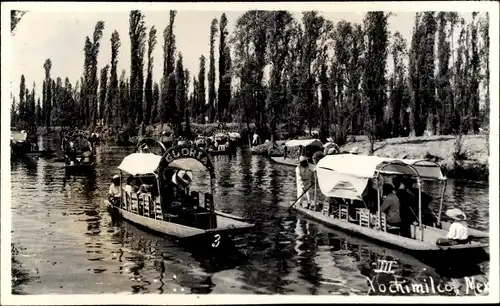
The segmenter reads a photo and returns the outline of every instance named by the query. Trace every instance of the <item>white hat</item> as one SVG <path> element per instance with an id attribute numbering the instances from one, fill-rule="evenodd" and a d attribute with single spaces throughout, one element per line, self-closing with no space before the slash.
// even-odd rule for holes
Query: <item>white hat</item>
<path id="1" fill-rule="evenodd" d="M 192 171 L 180 170 L 173 175 L 172 182 L 177 185 L 179 185 L 179 184 L 183 187 L 187 186 L 188 185 L 192 182 L 193 176 L 193 175 Z"/>
<path id="2" fill-rule="evenodd" d="M 358 151 L 358 147 L 356 146 L 352 148 L 349 152 L 351 154 L 358 154 L 359 152 Z"/>
<path id="3" fill-rule="evenodd" d="M 118 179 L 121 177 L 118 175 L 114 175 L 113 178 L 113 180 Z"/>
<path id="4" fill-rule="evenodd" d="M 299 159 L 298 163 L 300 163 L 304 161 L 305 161 L 309 160 L 304 156 L 300 156 Z"/>
<path id="5" fill-rule="evenodd" d="M 327 142 L 334 142 L 333 138 L 332 137 L 328 137 L 330 138 L 327 138 Z"/>
<path id="6" fill-rule="evenodd" d="M 455 209 L 448 209 L 445 213 L 449 218 L 460 221 L 463 221 L 467 219 L 465 213 L 461 210 L 457 208 L 453 208 Z"/>

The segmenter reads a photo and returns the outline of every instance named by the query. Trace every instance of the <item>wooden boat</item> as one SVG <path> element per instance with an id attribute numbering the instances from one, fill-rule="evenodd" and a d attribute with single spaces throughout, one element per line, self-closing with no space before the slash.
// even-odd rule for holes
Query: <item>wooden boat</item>
<path id="1" fill-rule="evenodd" d="M 450 224 L 446 222 L 441 222 L 441 215 L 443 203 L 444 191 L 446 187 L 446 177 L 442 174 L 440 166 L 434 162 L 422 160 L 401 160 L 369 156 L 346 154 L 329 155 L 320 160 L 315 169 L 314 200 L 314 207 L 320 206 L 316 197 L 317 185 L 327 199 L 341 199 L 333 207 L 325 202 L 321 211 L 296 206 L 292 207 L 298 212 L 328 226 L 363 236 L 384 243 L 412 251 L 432 251 L 436 252 L 453 251 L 465 251 L 484 248 L 488 246 L 488 233 L 474 229 L 469 229 L 469 240 L 466 244 L 441 245 L 436 243 L 438 238 L 445 238 Z M 410 231 L 408 238 L 387 231 L 388 226 L 385 220 L 385 214 L 380 213 L 381 200 L 380 188 L 377 188 L 377 196 L 378 214 L 371 214 L 369 208 L 354 208 L 356 217 L 354 220 L 350 217 L 355 201 L 362 206 L 366 197 L 369 186 L 380 186 L 388 176 L 410 176 L 417 180 L 418 192 L 418 212 L 417 221 L 409 225 Z M 424 224 L 422 208 L 422 192 L 420 188 L 422 180 L 434 180 L 442 182 L 442 189 L 440 205 L 437 221 L 433 224 Z M 408 205 L 408 203 L 401 203 L 401 205 Z"/>
<path id="2" fill-rule="evenodd" d="M 10 141 L 11 153 L 11 157 L 15 158 L 19 157 L 30 156 L 44 156 L 40 150 L 39 152 L 38 145 L 38 138 L 36 134 L 32 131 L 27 131 L 24 130 L 20 131 L 11 131 Z"/>
<path id="3" fill-rule="evenodd" d="M 73 172 L 86 171 L 94 169 L 95 165 L 95 147 L 91 140 L 89 136 L 86 132 L 78 130 L 74 130 L 66 133 L 62 140 L 61 147 L 65 155 L 64 161 L 66 170 Z M 90 156 L 86 162 L 83 150 L 86 148 L 88 148 Z"/>
<path id="4" fill-rule="evenodd" d="M 56 151 L 55 150 L 51 150 L 47 149 L 48 150 L 42 150 L 32 151 L 25 153 L 26 156 L 30 156 L 45 157 L 52 157 L 56 155 Z"/>
<path id="5" fill-rule="evenodd" d="M 298 162 L 298 156 L 302 155 L 306 156 L 312 163 L 312 157 L 314 153 L 323 149 L 323 145 L 321 141 L 317 139 L 307 139 L 305 140 L 291 140 L 285 143 L 285 156 L 270 156 L 271 160 L 277 163 L 285 165 L 290 166 L 296 167 Z M 298 150 L 296 156 L 292 157 L 288 155 L 289 150 Z"/>
<path id="6" fill-rule="evenodd" d="M 118 168 L 120 172 L 120 179 L 123 187 L 123 177 L 125 173 L 150 186 L 146 192 L 137 193 L 133 192 L 129 193 L 123 191 L 118 203 L 113 204 L 107 201 L 107 205 L 128 221 L 157 233 L 184 239 L 193 239 L 200 242 L 201 246 L 211 248 L 219 248 L 229 240 L 231 236 L 249 229 L 254 225 L 246 222 L 239 217 L 216 211 L 213 202 L 213 182 L 215 178 L 215 171 L 209 155 L 196 145 L 185 144 L 169 148 L 162 156 L 150 153 L 136 153 L 126 156 Z M 172 175 L 176 176 L 179 170 L 208 172 L 210 183 L 210 192 L 205 192 L 203 202 L 198 191 L 186 192 L 177 188 L 172 182 Z"/>

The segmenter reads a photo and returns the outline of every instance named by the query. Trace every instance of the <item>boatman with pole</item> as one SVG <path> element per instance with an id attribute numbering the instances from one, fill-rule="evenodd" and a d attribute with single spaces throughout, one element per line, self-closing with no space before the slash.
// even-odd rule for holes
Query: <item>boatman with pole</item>
<path id="1" fill-rule="evenodd" d="M 302 206 L 302 201 L 301 197 L 304 196 L 307 198 L 307 208 L 309 208 L 310 202 L 310 197 L 309 190 L 312 185 L 313 171 L 310 169 L 307 158 L 304 156 L 299 156 L 299 164 L 296 168 L 295 173 L 296 171 L 297 194 L 297 199 Z"/>

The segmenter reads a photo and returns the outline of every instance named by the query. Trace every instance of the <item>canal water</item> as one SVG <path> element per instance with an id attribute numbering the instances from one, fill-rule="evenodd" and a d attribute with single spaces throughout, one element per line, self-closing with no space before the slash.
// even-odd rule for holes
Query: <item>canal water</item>
<path id="1" fill-rule="evenodd" d="M 157 236 L 111 217 L 104 203 L 111 179 L 123 157 L 134 151 L 133 147 L 119 147 L 103 144 L 97 147 L 97 165 L 95 173 L 85 176 L 66 176 L 63 163 L 53 159 L 27 159 L 11 162 L 13 294 L 58 294 L 128 293 L 199 294 L 213 293 L 234 294 L 301 294 L 364 295 L 369 294 L 400 295 L 423 294 L 407 289 L 388 290 L 391 283 L 428 285 L 426 294 L 472 295 L 478 293 L 468 288 L 471 280 L 483 283 L 488 282 L 489 260 L 484 261 L 467 268 L 444 269 L 423 259 L 330 229 L 287 210 L 290 203 L 296 197 L 294 168 L 272 163 L 263 157 L 253 156 L 247 151 L 239 150 L 234 157 L 222 156 L 214 157 L 216 172 L 215 202 L 218 209 L 251 219 L 257 224 L 254 229 L 240 238 L 242 259 L 217 258 L 187 250 L 173 239 Z M 449 180 L 445 200 L 445 208 L 455 205 L 467 212 L 470 226 L 488 231 L 489 186 L 487 182 Z M 375 272 L 380 260 L 393 260 L 393 274 L 379 274 Z M 42 139 L 43 147 L 58 149 L 61 143 L 55 138 Z M 438 189 L 431 185 L 428 190 L 436 199 L 439 195 Z M 432 208 L 437 211 L 437 201 Z M 442 291 L 434 289 L 439 284 Z"/>

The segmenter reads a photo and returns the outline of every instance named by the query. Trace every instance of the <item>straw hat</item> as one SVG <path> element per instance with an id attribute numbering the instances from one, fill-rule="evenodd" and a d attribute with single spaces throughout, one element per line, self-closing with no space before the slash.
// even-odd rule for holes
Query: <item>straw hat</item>
<path id="1" fill-rule="evenodd" d="M 192 181 L 193 177 L 193 175 L 192 171 L 180 170 L 173 175 L 172 181 L 175 185 L 179 185 L 183 187 L 185 187 L 189 185 Z"/>
<path id="2" fill-rule="evenodd" d="M 461 210 L 457 208 L 453 208 L 455 209 L 449 209 L 444 213 L 450 218 L 459 221 L 463 221 L 467 219 L 465 213 Z"/>
<path id="3" fill-rule="evenodd" d="M 307 159 L 305 156 L 300 156 L 299 159 L 298 163 L 301 163 L 308 160 Z"/>
<path id="4" fill-rule="evenodd" d="M 349 152 L 351 154 L 358 154 L 359 152 L 358 151 L 358 147 L 356 146 L 352 148 Z"/>

